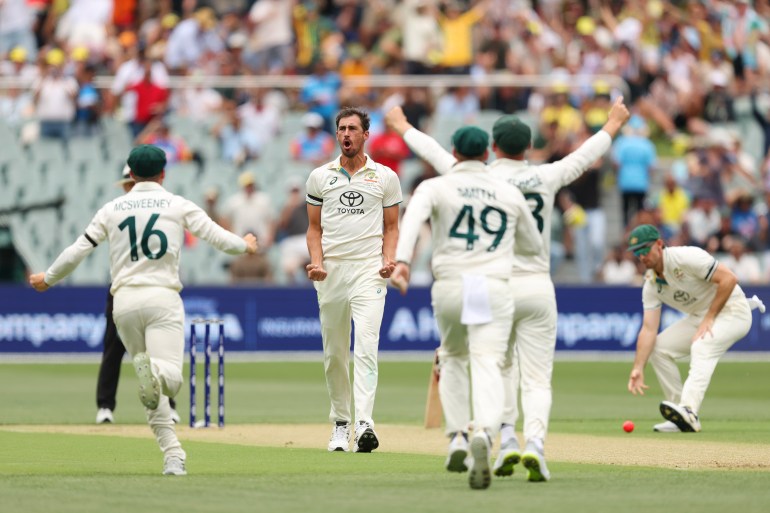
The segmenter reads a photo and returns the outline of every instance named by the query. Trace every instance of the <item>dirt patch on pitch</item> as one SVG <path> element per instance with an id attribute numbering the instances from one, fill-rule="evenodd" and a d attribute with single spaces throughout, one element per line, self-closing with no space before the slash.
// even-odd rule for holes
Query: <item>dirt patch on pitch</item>
<path id="1" fill-rule="evenodd" d="M 549 461 L 562 462 L 644 466 L 691 469 L 737 469 L 770 470 L 770 444 L 753 444 L 723 443 L 697 440 L 698 435 L 662 434 L 657 438 L 627 436 L 621 437 L 604 437 L 555 433 L 548 436 L 547 455 Z M 327 424 L 282 425 L 258 424 L 254 425 L 230 425 L 225 428 L 193 429 L 183 426 L 177 427 L 181 441 L 198 441 L 261 446 L 308 448 L 324 449 L 330 432 Z M 377 429 L 381 442 L 380 452 L 409 453 L 443 455 L 446 449 L 446 441 L 440 430 L 428 430 L 415 426 L 407 426 L 378 424 Z M 47 426 L 0 426 L 0 430 L 22 432 L 47 432 L 104 436 L 153 437 L 147 425 Z"/>

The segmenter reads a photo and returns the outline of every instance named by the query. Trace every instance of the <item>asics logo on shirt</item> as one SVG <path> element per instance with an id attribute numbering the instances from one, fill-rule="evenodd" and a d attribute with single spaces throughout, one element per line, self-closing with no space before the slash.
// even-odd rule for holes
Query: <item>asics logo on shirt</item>
<path id="1" fill-rule="evenodd" d="M 357 192 L 353 191 L 348 191 L 343 193 L 340 197 L 340 202 L 344 205 L 348 207 L 356 207 L 362 204 L 364 200 L 363 195 Z"/>

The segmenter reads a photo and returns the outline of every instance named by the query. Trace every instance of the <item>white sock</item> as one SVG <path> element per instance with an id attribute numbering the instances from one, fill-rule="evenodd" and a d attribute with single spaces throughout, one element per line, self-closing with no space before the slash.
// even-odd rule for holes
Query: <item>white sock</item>
<path id="1" fill-rule="evenodd" d="M 515 430 L 513 425 L 508 424 L 503 424 L 503 425 L 500 431 L 501 441 L 501 445 L 505 445 L 511 440 L 516 438 Z"/>

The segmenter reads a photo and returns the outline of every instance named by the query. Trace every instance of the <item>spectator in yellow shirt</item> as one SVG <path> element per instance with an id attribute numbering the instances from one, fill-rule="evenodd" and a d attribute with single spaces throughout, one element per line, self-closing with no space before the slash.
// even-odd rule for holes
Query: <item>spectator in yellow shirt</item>
<path id="1" fill-rule="evenodd" d="M 439 18 L 443 39 L 443 53 L 439 64 L 443 67 L 444 73 L 459 74 L 468 74 L 473 60 L 473 43 L 472 32 L 473 28 L 483 17 L 488 7 L 490 0 L 482 0 L 466 12 L 462 12 L 462 5 L 456 0 L 450 0 L 446 5 L 445 14 Z"/>
<path id="2" fill-rule="evenodd" d="M 540 121 L 541 127 L 545 127 L 556 121 L 558 125 L 558 134 L 562 136 L 573 134 L 580 131 L 583 123 L 581 113 L 569 104 L 567 95 L 569 87 L 565 84 L 556 84 L 552 90 L 551 104 L 543 109 Z"/>
<path id="3" fill-rule="evenodd" d="M 673 235 L 679 232 L 689 210 L 691 201 L 688 194 L 676 181 L 672 175 L 668 174 L 664 180 L 664 188 L 661 190 L 657 199 L 657 205 L 659 210 L 664 231 L 668 232 L 667 236 Z"/>

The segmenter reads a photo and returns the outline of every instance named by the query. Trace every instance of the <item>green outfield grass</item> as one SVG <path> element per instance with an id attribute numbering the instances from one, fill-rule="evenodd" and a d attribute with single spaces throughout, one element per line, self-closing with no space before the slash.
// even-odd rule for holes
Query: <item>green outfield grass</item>
<path id="1" fill-rule="evenodd" d="M 552 462 L 553 481 L 543 484 L 526 483 L 520 473 L 508 480 L 495 480 L 489 491 L 470 491 L 464 475 L 445 473 L 441 456 L 376 452 L 370 455 L 327 454 L 323 438 L 317 450 L 187 441 L 189 475 L 180 479 L 160 476 L 161 457 L 154 440 L 113 436 L 10 432 L 0 429 L 0 512 L 38 512 L 237 511 L 308 512 L 319 511 L 372 513 L 517 511 L 550 512 L 645 512 L 718 513 L 730 509 L 745 513 L 770 511 L 770 472 L 740 469 L 686 470 Z M 651 432 L 651 425 L 660 420 L 656 409 L 661 395 L 652 371 L 647 379 L 651 387 L 646 397 L 633 397 L 625 391 L 629 362 L 556 362 L 551 432 L 601 435 L 609 437 L 661 437 Z M 321 423 L 329 413 L 321 362 L 267 363 L 229 363 L 227 367 L 227 423 Z M 97 368 L 95 364 L 0 364 L 0 424 L 92 424 L 95 416 L 94 392 Z M 696 435 L 673 435 L 714 442 L 770 444 L 770 363 L 723 362 L 718 367 L 701 413 L 705 431 Z M 375 418 L 380 423 L 421 425 L 430 363 L 382 362 Z M 121 424 L 144 424 L 144 414 L 135 395 L 135 380 L 131 367 L 126 364 L 120 387 L 116 417 Z M 635 420 L 638 429 L 630 436 L 619 427 L 625 419 Z M 187 416 L 187 390 L 179 398 L 181 415 Z"/>

